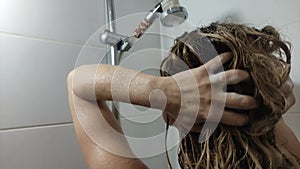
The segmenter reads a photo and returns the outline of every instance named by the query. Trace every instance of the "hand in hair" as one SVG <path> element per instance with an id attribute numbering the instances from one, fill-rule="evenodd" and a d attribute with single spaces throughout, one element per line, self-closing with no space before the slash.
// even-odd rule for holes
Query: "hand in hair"
<path id="1" fill-rule="evenodd" d="M 293 80 L 292 82 L 291 78 L 287 78 L 289 79 L 285 81 L 281 87 L 281 90 L 285 97 L 286 103 L 286 107 L 283 113 L 286 113 L 295 103 L 296 102 L 294 92 L 293 94 L 294 85 Z"/>
<path id="2" fill-rule="evenodd" d="M 189 130 L 192 126 L 192 131 L 201 131 L 202 123 L 208 120 L 213 122 L 218 115 L 213 112 L 209 113 L 211 108 L 222 106 L 225 100 L 225 106 L 232 109 L 225 109 L 225 110 L 221 118 L 221 123 L 233 126 L 241 126 L 248 123 L 248 119 L 247 115 L 237 113 L 231 110 L 233 109 L 246 110 L 254 109 L 258 106 L 256 100 L 252 97 L 236 93 L 228 93 L 223 91 L 223 86 L 237 84 L 240 82 L 249 80 L 250 76 L 246 71 L 236 69 L 214 74 L 213 73 L 218 67 L 217 65 L 223 64 L 232 58 L 231 53 L 224 53 L 216 57 L 204 65 L 190 70 L 181 72 L 172 76 L 165 77 L 167 82 L 165 90 L 165 93 L 168 99 L 168 103 L 164 115 L 165 121 L 168 113 L 169 117 L 169 122 L 174 125 L 183 127 Z M 212 86 L 220 86 L 213 93 Z"/>

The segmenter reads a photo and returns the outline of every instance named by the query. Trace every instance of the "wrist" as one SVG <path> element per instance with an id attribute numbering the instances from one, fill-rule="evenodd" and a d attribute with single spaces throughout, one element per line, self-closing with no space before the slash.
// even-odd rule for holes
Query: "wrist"
<path id="1" fill-rule="evenodd" d="M 156 76 L 152 78 L 149 88 L 148 98 L 149 104 L 150 107 L 162 110 L 164 110 L 166 106 L 165 107 L 167 99 L 166 95 L 164 91 L 165 85 L 164 78 L 162 77 L 158 77 Z"/>
<path id="2" fill-rule="evenodd" d="M 159 81 L 157 84 L 158 89 L 164 94 L 164 97 L 160 97 L 159 99 L 163 102 L 165 103 L 165 105 L 163 109 L 161 110 L 173 113 L 174 112 L 179 110 L 180 106 L 180 90 L 175 79 L 171 76 L 168 77 L 161 77 L 160 76 Z M 164 99 L 166 100 L 161 100 Z"/>

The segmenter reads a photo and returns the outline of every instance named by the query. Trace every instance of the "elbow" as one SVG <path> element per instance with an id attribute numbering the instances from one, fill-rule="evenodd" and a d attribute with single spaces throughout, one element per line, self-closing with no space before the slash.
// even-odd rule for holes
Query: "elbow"
<path id="1" fill-rule="evenodd" d="M 89 80 L 92 78 L 89 78 L 89 73 L 86 71 L 87 67 L 88 66 L 81 66 L 75 69 L 70 72 L 69 73 L 67 77 L 67 83 L 69 94 L 74 94 L 79 97 L 85 100 L 95 100 L 95 95 L 93 91 L 94 91 L 93 84 L 93 80 Z"/>
<path id="2" fill-rule="evenodd" d="M 72 70 L 72 71 L 68 73 L 67 78 L 67 84 L 68 92 L 70 95 L 73 91 L 73 84 L 74 74 L 74 70 Z"/>
<path id="3" fill-rule="evenodd" d="M 67 83 L 68 93 L 70 95 L 74 94 L 79 97 L 82 98 L 81 93 L 83 92 L 80 92 L 81 88 L 79 84 L 74 85 L 74 82 L 76 69 L 72 70 L 72 71 L 68 73 L 67 79 Z"/>
<path id="4" fill-rule="evenodd" d="M 72 71 L 68 73 L 67 78 L 67 82 L 68 88 L 73 86 L 72 85 L 72 84 L 74 76 L 74 70 L 72 70 Z"/>

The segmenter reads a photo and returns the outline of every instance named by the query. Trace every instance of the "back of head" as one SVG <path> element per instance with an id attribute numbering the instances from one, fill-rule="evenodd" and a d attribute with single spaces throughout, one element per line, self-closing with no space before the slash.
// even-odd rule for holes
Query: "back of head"
<path id="1" fill-rule="evenodd" d="M 250 121 L 247 126 L 239 127 L 233 127 L 220 124 L 208 140 L 202 144 L 198 143 L 199 134 L 195 133 L 189 133 L 181 142 L 179 158 L 182 168 L 239 168 L 243 169 L 248 168 L 264 168 L 290 168 L 295 167 L 296 163 L 294 158 L 280 146 L 276 144 L 274 136 L 274 126 L 278 122 L 285 107 L 285 101 L 283 93 L 280 90 L 281 85 L 288 77 L 290 70 L 290 61 L 291 57 L 288 43 L 281 40 L 279 33 L 272 26 L 267 26 L 260 30 L 242 25 L 230 23 L 212 23 L 210 26 L 201 28 L 185 34 L 178 38 L 171 50 L 171 54 L 164 60 L 161 66 L 161 76 L 169 76 L 175 74 L 188 68 L 193 68 L 198 67 L 205 63 L 212 58 L 214 53 L 232 52 L 233 58 L 229 63 L 224 64 L 224 70 L 231 69 L 241 69 L 249 72 L 252 81 L 242 83 L 237 85 L 227 86 L 227 91 L 251 95 L 261 102 L 260 108 L 247 112 L 242 111 L 239 113 L 248 113 L 250 117 Z M 216 52 L 210 52 L 207 48 L 207 40 L 214 45 Z M 178 65 L 179 61 L 184 61 L 187 66 L 187 68 Z"/>

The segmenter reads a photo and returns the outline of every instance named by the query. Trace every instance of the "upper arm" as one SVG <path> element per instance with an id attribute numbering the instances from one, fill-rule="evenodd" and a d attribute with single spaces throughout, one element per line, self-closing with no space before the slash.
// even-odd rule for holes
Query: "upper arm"
<path id="1" fill-rule="evenodd" d="M 293 132 L 287 125 L 282 118 L 276 125 L 275 128 L 275 136 L 277 144 L 281 145 L 282 146 L 287 149 L 290 153 L 294 155 L 299 159 L 300 159 L 300 144 L 296 136 Z"/>

